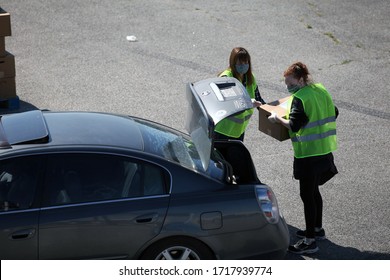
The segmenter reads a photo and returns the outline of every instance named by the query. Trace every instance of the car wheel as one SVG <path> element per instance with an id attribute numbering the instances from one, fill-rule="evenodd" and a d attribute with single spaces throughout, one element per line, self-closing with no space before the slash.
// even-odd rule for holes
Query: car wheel
<path id="1" fill-rule="evenodd" d="M 168 238 L 170 239 L 163 240 L 153 245 L 146 250 L 140 259 L 155 260 L 200 260 L 215 259 L 215 257 L 211 250 L 205 245 L 199 241 L 187 238 Z"/>

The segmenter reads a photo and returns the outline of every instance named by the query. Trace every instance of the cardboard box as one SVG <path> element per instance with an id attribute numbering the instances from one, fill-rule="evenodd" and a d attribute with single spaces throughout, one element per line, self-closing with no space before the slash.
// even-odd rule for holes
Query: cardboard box
<path id="1" fill-rule="evenodd" d="M 6 55 L 5 44 L 5 37 L 0 37 L 0 58 L 5 56 Z"/>
<path id="2" fill-rule="evenodd" d="M 10 14 L 5 11 L 0 7 L 0 37 L 11 36 L 11 25 Z"/>
<path id="3" fill-rule="evenodd" d="M 10 77 L 12 78 L 0 78 L 0 100 L 8 99 L 16 97 L 16 88 L 15 77 Z"/>
<path id="4" fill-rule="evenodd" d="M 14 55 L 10 54 L 12 53 L 7 52 L 5 57 L 0 57 L 0 78 L 15 77 L 15 60 Z"/>
<path id="5" fill-rule="evenodd" d="M 286 97 L 281 99 L 265 104 L 259 107 L 259 130 L 268 135 L 280 141 L 283 141 L 290 138 L 288 130 L 286 127 L 279 123 L 271 123 L 268 118 L 273 110 L 278 116 L 283 117 L 287 116 L 287 104 L 290 97 Z"/>

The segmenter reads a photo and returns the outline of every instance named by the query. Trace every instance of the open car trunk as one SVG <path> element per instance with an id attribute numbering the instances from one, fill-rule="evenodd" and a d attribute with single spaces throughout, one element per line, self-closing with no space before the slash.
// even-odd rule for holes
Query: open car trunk
<path id="1" fill-rule="evenodd" d="M 229 174 L 228 175 L 229 180 L 231 183 L 244 184 L 257 184 L 261 183 L 257 175 L 256 170 L 251 157 L 250 153 L 241 141 L 231 140 L 216 140 L 214 143 L 214 147 L 222 156 L 229 166 L 228 169 Z"/>
<path id="2" fill-rule="evenodd" d="M 241 141 L 232 140 L 214 140 L 214 130 L 216 125 L 222 120 L 232 115 L 237 114 L 249 109 L 253 108 L 252 101 L 244 86 L 236 79 L 232 77 L 218 77 L 204 80 L 194 83 L 187 84 L 186 96 L 189 105 L 187 115 L 186 128 L 190 135 L 192 140 L 196 147 L 200 156 L 204 170 L 207 170 L 213 148 L 217 149 L 229 166 L 231 178 L 235 178 L 235 183 L 244 184 L 259 183 L 253 162 L 249 152 Z"/>

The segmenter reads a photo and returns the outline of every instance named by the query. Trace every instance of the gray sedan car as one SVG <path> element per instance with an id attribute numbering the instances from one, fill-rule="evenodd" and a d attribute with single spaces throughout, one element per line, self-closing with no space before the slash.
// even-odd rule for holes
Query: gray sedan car
<path id="1" fill-rule="evenodd" d="M 103 113 L 83 112 L 56 112 L 36 110 L 0 116 L 0 259 L 238 259 L 259 258 L 276 259 L 284 257 L 289 243 L 288 229 L 277 205 L 277 201 L 271 188 L 261 183 L 257 176 L 250 154 L 241 141 L 208 141 L 213 146 L 198 150 L 202 137 L 196 137 L 197 144 L 186 134 L 154 122 L 134 117 Z M 193 97 L 190 88 L 189 100 Z M 194 118 L 187 123 L 194 124 Z"/>

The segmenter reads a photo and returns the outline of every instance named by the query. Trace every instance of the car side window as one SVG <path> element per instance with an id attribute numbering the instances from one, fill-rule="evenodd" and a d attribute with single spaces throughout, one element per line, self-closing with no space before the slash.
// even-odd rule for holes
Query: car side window
<path id="1" fill-rule="evenodd" d="M 48 206 L 121 199 L 154 195 L 161 195 L 167 193 L 167 186 L 165 173 L 160 167 L 144 162 L 121 156 L 101 154 L 63 154 L 49 156 L 47 176 L 45 187 L 45 205 Z"/>
<path id="2" fill-rule="evenodd" d="M 27 156 L 29 157 L 21 157 L 13 158 L 1 161 L 0 166 L 0 212 L 7 211 L 30 209 L 33 206 L 34 198 L 37 188 L 38 177 L 41 161 L 40 157 Z"/>

